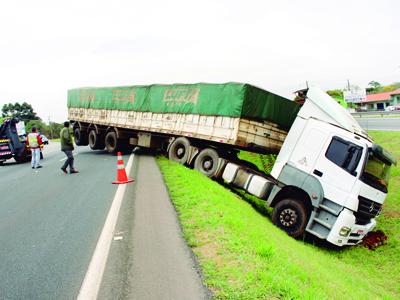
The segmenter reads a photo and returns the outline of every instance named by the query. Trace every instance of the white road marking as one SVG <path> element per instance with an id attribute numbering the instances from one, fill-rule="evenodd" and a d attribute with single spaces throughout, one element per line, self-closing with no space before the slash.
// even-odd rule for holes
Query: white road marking
<path id="1" fill-rule="evenodd" d="M 58 161 L 62 162 L 60 161 L 64 161 L 68 158 L 66 157 L 64 158 Z M 72 154 L 75 156 L 79 154 L 79 152 L 78 152 Z"/>
<path id="2" fill-rule="evenodd" d="M 79 300 L 85 300 L 96 299 L 99 291 L 109 252 L 114 233 L 114 232 L 123 198 L 126 188 L 126 184 L 119 185 L 111 206 L 93 255 L 77 298 Z M 129 174 L 133 164 L 134 154 L 131 154 L 126 167 L 127 174 Z"/>

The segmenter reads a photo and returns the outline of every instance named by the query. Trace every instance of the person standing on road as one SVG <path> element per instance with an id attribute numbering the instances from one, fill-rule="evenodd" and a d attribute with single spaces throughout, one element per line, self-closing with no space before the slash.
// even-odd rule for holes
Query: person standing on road
<path id="1" fill-rule="evenodd" d="M 29 148 L 30 148 L 32 157 L 31 159 L 31 163 L 32 169 L 36 169 L 41 168 L 43 167 L 39 165 L 40 159 L 41 148 L 43 148 L 43 144 L 40 136 L 37 132 L 37 128 L 32 126 L 31 133 L 28 134 L 26 143 Z"/>
<path id="2" fill-rule="evenodd" d="M 70 174 L 78 173 L 78 172 L 74 167 L 74 161 L 73 152 L 74 148 L 73 143 L 73 139 L 71 133 L 69 129 L 70 124 L 67 120 L 65 123 L 64 121 L 64 127 L 61 131 L 60 133 L 61 151 L 62 151 L 66 154 L 67 158 L 67 159 L 61 169 L 66 175 L 67 173 L 67 168 L 69 165 Z"/>

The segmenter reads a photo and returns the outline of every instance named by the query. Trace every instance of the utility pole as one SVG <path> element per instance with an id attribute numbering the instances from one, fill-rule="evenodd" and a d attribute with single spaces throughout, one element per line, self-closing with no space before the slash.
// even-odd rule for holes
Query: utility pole
<path id="1" fill-rule="evenodd" d="M 49 114 L 48 119 L 50 131 L 50 139 L 53 139 L 52 130 L 51 121 L 50 117 L 51 117 Z"/>

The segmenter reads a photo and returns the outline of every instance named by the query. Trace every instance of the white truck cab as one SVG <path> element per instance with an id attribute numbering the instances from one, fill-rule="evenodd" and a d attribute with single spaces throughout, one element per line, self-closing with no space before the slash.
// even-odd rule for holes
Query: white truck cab
<path id="1" fill-rule="evenodd" d="M 392 155 L 374 143 L 354 119 L 351 114 L 325 93 L 316 88 L 309 88 L 306 92 L 306 100 L 291 128 L 278 155 L 270 176 L 260 180 L 258 175 L 245 176 L 247 180 L 241 180 L 244 184 L 235 184 L 260 197 L 266 199 L 268 205 L 274 207 L 272 218 L 273 222 L 292 236 L 298 237 L 305 231 L 338 246 L 358 244 L 366 234 L 376 226 L 375 217 L 379 214 L 386 196 L 391 164 L 397 164 Z M 222 177 L 228 182 L 235 183 L 241 182 L 237 178 L 238 173 L 235 167 L 228 164 Z"/>

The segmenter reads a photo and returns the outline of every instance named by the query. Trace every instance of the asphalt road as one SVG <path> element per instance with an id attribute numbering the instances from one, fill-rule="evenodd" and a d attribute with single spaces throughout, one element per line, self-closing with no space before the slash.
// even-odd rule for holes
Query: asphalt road
<path id="1" fill-rule="evenodd" d="M 363 129 L 368 130 L 372 130 L 393 131 L 400 131 L 400 118 L 370 118 L 364 117 L 362 118 L 356 118 L 357 122 L 360 124 Z"/>
<path id="2" fill-rule="evenodd" d="M 46 146 L 44 153 L 43 168 L 36 171 L 31 169 L 29 164 L 16 164 L 9 162 L 0 168 L 0 299 L 75 299 L 79 292 L 109 210 L 118 187 L 110 183 L 115 180 L 116 170 L 116 157 L 101 151 L 92 151 L 86 147 L 78 147 L 75 161 L 79 174 L 66 175 L 59 170 L 65 155 L 59 151 L 58 144 Z M 135 155 L 133 167 L 129 175 L 137 180 L 128 186 L 123 197 L 121 209 L 111 246 L 98 298 L 103 299 L 202 299 L 210 297 L 202 284 L 190 251 L 183 241 L 175 212 L 170 202 L 157 166 L 153 157 L 142 155 Z M 128 161 L 129 156 L 124 156 L 124 162 Z"/>

